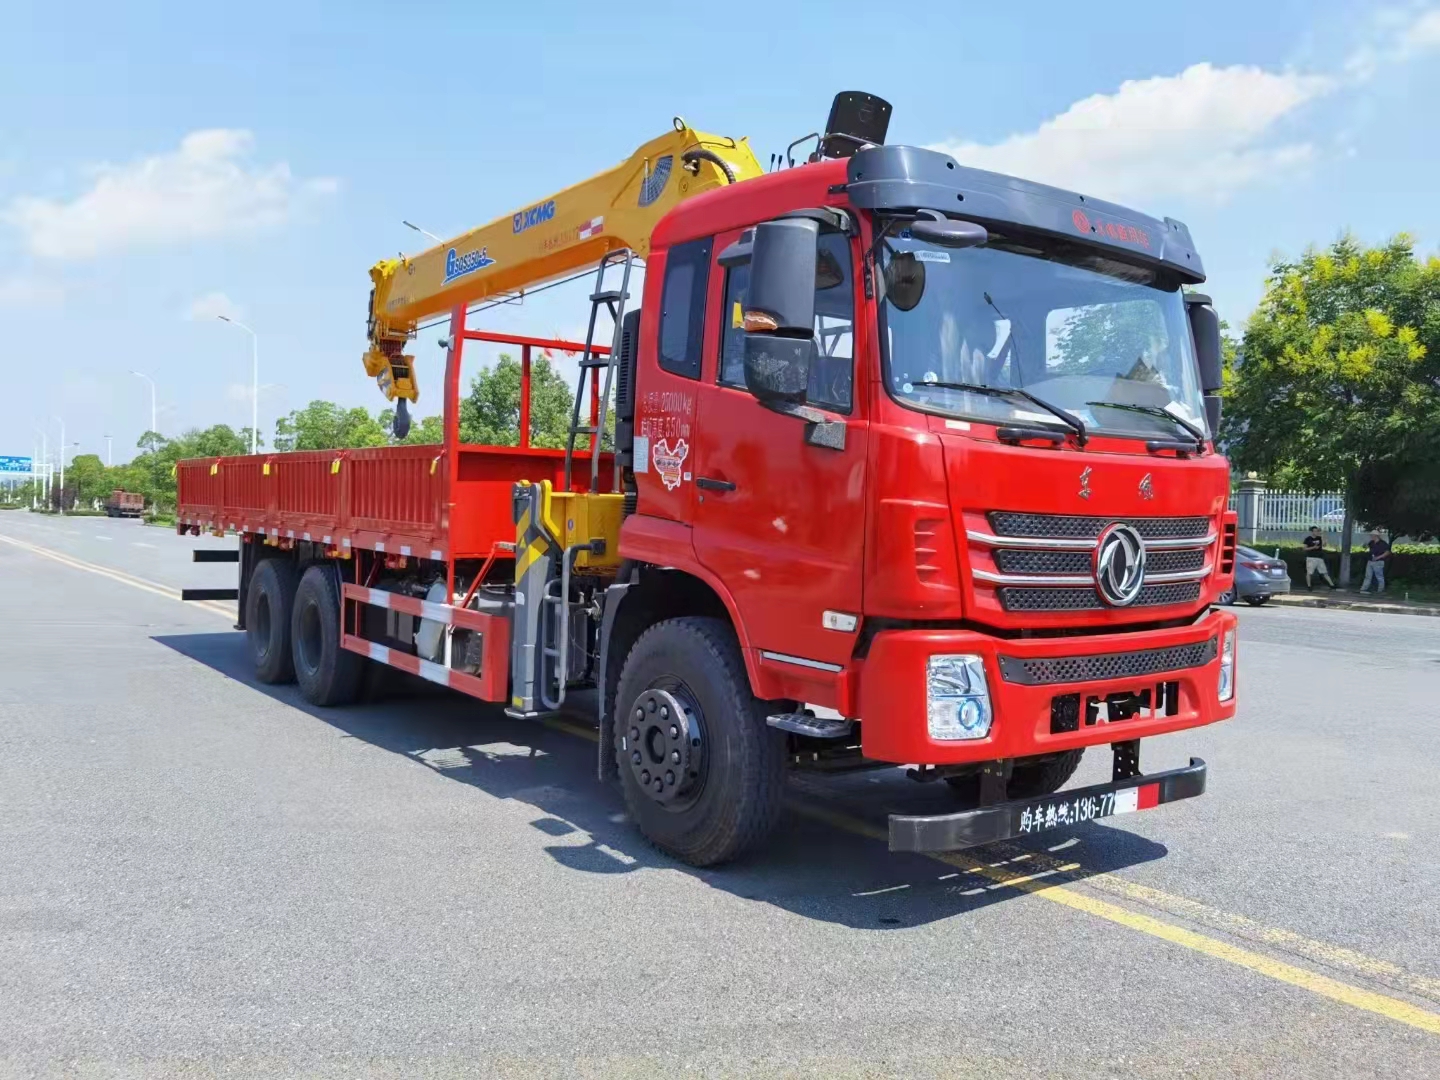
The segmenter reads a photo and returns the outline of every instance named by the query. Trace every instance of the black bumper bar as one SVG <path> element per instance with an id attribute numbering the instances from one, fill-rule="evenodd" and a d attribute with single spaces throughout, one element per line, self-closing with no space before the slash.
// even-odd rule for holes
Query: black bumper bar
<path id="1" fill-rule="evenodd" d="M 889 819 L 889 846 L 892 851 L 924 852 L 958 850 L 1039 833 L 1197 796 L 1205 791 L 1207 766 L 1203 760 L 1192 757 L 1187 767 L 1026 800 L 1016 800 L 949 815 L 931 816 L 892 815 Z"/>

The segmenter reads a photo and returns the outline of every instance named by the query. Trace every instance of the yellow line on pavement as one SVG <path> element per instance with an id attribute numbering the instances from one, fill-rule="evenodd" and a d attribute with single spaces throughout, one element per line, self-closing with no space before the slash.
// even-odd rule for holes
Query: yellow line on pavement
<path id="1" fill-rule="evenodd" d="M 1347 969 L 1367 978 L 1400 984 L 1400 989 L 1440 1001 L 1440 980 L 1412 973 L 1391 962 L 1374 958 L 1340 946 L 1311 939 L 1282 928 L 1268 926 L 1245 917 L 1107 873 L 1093 871 L 1071 862 L 1083 885 L 1239 937 L 1297 954 L 1332 968 Z M 988 850 L 1031 857 L 1034 863 L 1058 872 L 1068 872 L 1051 855 L 1041 852 L 1032 852 L 1011 844 L 995 844 Z"/>
<path id="2" fill-rule="evenodd" d="M 182 598 L 180 591 L 166 586 L 79 559 L 69 555 L 0 534 L 0 541 L 24 550 L 32 554 L 52 560 L 72 568 L 88 572 L 179 602 Z M 208 601 L 191 602 L 189 606 L 197 607 L 233 620 L 235 612 Z"/>
<path id="3" fill-rule="evenodd" d="M 1016 875 L 1002 868 L 959 853 L 931 853 L 932 859 L 1004 885 L 1216 958 L 1338 1002 L 1440 1035 L 1440 1015 L 1399 999 L 1366 990 L 1160 920 L 1084 894 L 1071 887 L 1041 880 L 1037 874 Z M 790 805 L 797 813 L 856 835 L 888 842 L 888 832 L 842 813 L 793 800 Z M 1075 868 L 1076 864 L 1068 864 L 1051 872 Z"/>

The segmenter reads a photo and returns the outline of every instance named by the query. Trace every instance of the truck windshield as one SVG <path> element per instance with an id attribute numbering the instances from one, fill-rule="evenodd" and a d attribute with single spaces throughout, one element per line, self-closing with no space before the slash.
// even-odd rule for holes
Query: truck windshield
<path id="1" fill-rule="evenodd" d="M 891 393 L 899 402 L 923 411 L 995 423 L 1058 425 L 1057 417 L 1007 389 L 1019 388 L 1082 419 L 1087 428 L 1121 436 L 1187 438 L 1186 424 L 1204 431 L 1207 424 L 1180 282 L 1163 271 L 1121 262 L 1078 243 L 992 235 L 986 246 L 952 251 L 913 239 L 906 230 L 883 242 L 880 259 L 883 294 L 881 321 L 887 381 Z"/>

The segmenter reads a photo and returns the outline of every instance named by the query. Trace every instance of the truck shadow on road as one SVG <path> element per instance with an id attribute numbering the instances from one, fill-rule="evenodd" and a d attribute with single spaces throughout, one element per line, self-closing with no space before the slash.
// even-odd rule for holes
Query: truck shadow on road
<path id="1" fill-rule="evenodd" d="M 304 701 L 296 687 L 256 683 L 243 635 L 229 632 L 155 636 L 154 640 L 266 696 L 320 720 L 341 733 L 424 765 L 439 775 L 535 811 L 530 820 L 538 847 L 564 867 L 590 874 L 626 875 L 645 868 L 677 870 L 745 900 L 773 905 L 804 917 L 858 929 L 901 929 L 947 919 L 1023 896 L 1017 889 L 925 856 L 889 853 L 885 843 L 864 831 L 884 828 L 886 812 L 943 813 L 955 806 L 944 784 L 915 784 L 898 769 L 791 780 L 786 816 L 768 846 L 721 868 L 697 870 L 652 849 L 628 820 L 620 790 L 597 780 L 594 732 L 578 717 L 546 724 L 510 719 L 501 710 L 386 668 L 365 702 L 343 708 L 317 708 Z M 1078 880 L 1164 857 L 1165 846 L 1094 821 L 1071 832 L 1057 831 L 1031 841 L 965 853 L 981 863 L 1013 862 L 1016 873 L 1027 874 L 1056 847 L 1055 859 L 1085 864 L 1056 880 Z"/>

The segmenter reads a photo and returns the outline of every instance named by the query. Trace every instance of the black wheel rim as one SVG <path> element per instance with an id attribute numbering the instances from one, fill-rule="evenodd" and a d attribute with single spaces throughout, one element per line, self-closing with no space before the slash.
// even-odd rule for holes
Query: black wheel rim
<path id="1" fill-rule="evenodd" d="M 621 761 L 629 770 L 636 785 L 651 801 L 671 812 L 681 812 L 693 806 L 703 790 L 707 772 L 706 740 L 703 713 L 694 697 L 681 682 L 667 680 L 642 692 L 619 721 L 621 736 Z"/>
<path id="2" fill-rule="evenodd" d="M 314 603 L 306 603 L 301 606 L 298 630 L 298 639 L 300 659 L 308 672 L 318 670 L 323 647 L 323 633 L 318 605 Z"/>

